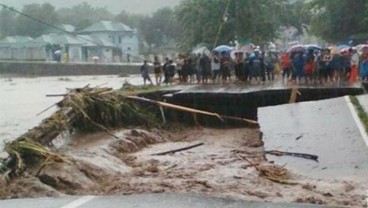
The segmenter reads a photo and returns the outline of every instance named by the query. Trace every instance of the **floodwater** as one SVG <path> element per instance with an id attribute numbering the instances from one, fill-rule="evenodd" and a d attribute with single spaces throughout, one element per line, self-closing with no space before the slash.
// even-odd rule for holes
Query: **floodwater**
<path id="1" fill-rule="evenodd" d="M 49 94 L 61 94 L 66 93 L 67 88 L 76 88 L 83 87 L 89 84 L 92 87 L 100 86 L 101 87 L 110 87 L 116 89 L 121 88 L 124 82 L 128 82 L 134 85 L 142 85 L 144 80 L 138 75 L 132 75 L 128 77 L 123 77 L 113 76 L 79 76 L 57 77 L 16 78 L 0 77 L 0 149 L 2 149 L 3 143 L 17 138 L 28 130 L 36 126 L 45 118 L 51 115 L 56 110 L 55 106 L 41 115 L 37 115 L 42 111 L 56 103 L 62 99 L 62 97 L 45 97 Z"/>

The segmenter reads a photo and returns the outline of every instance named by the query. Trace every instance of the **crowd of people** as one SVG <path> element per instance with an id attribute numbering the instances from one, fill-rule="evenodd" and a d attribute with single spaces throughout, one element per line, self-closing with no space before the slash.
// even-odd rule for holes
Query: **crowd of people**
<path id="1" fill-rule="evenodd" d="M 356 82 L 359 76 L 363 80 L 367 80 L 368 72 L 368 57 L 367 52 L 359 55 L 356 49 L 351 48 L 342 52 L 325 48 L 327 49 L 316 50 L 310 49 L 305 52 L 284 53 L 281 55 L 280 62 L 282 69 L 282 74 L 283 80 L 298 82 L 300 82 L 304 79 L 306 83 L 311 82 L 321 84 L 332 84 L 336 83 L 339 84 L 345 81 L 352 83 Z"/>
<path id="2" fill-rule="evenodd" d="M 368 53 L 357 54 L 356 49 L 352 48 L 337 53 L 328 49 L 318 49 L 312 48 L 308 49 L 290 52 L 276 52 L 272 51 L 264 52 L 257 50 L 253 52 L 235 52 L 232 57 L 229 52 L 225 51 L 221 52 L 214 51 L 210 54 L 180 54 L 175 61 L 166 58 L 162 64 L 158 57 L 154 57 L 153 68 L 156 86 L 163 83 L 167 85 L 172 84 L 176 75 L 180 83 L 229 83 L 233 81 L 246 82 L 250 83 L 254 82 L 258 83 L 271 82 L 275 80 L 275 74 L 280 74 L 282 78 L 283 83 L 303 83 L 326 84 L 341 83 L 345 81 L 354 82 L 360 77 L 363 80 L 368 80 Z M 146 86 L 146 81 L 150 81 L 152 85 L 154 84 L 149 75 L 149 66 L 146 60 L 140 69 Z"/>

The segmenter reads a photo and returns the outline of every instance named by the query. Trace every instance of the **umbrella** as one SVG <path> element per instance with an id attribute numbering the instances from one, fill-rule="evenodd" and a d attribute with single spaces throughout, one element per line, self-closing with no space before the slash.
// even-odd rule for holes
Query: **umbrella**
<path id="1" fill-rule="evenodd" d="M 204 53 L 208 55 L 210 54 L 210 51 L 206 48 L 208 47 L 201 47 L 196 49 L 195 49 L 191 52 L 194 54 L 203 54 Z"/>
<path id="2" fill-rule="evenodd" d="M 252 52 L 254 50 L 252 45 L 243 45 L 245 46 L 241 46 L 239 50 L 247 52 Z"/>
<path id="3" fill-rule="evenodd" d="M 256 56 L 254 52 L 250 54 L 249 57 L 250 58 L 254 58 Z"/>
<path id="4" fill-rule="evenodd" d="M 340 54 L 341 50 L 338 48 L 334 46 L 330 47 L 329 47 L 331 55 L 332 54 Z"/>
<path id="5" fill-rule="evenodd" d="M 350 46 L 348 45 L 343 45 L 345 44 L 341 45 L 337 46 L 337 47 L 340 51 L 344 50 L 348 48 L 350 48 Z"/>
<path id="6" fill-rule="evenodd" d="M 221 45 L 217 47 L 213 50 L 220 52 L 229 52 L 234 49 L 232 48 L 234 47 L 232 47 L 225 45 Z"/>
<path id="7" fill-rule="evenodd" d="M 358 51 L 362 53 L 368 53 L 368 45 L 366 44 L 361 44 L 356 46 L 357 50 Z"/>
<path id="8" fill-rule="evenodd" d="M 308 50 L 322 50 L 322 47 L 319 46 L 314 44 L 310 44 L 308 45 L 304 45 L 304 47 Z"/>
<path id="9" fill-rule="evenodd" d="M 248 54 L 248 51 L 240 50 L 232 50 L 230 53 L 231 58 L 235 59 L 235 55 L 236 53 L 240 53 L 243 54 L 243 58 L 247 52 Z"/>
<path id="10" fill-rule="evenodd" d="M 342 53 L 348 53 L 350 49 L 350 47 L 348 48 L 344 48 L 339 51 Z"/>
<path id="11" fill-rule="evenodd" d="M 287 50 L 288 53 L 301 52 L 305 52 L 305 50 L 306 50 L 304 45 L 294 45 L 289 48 Z"/>

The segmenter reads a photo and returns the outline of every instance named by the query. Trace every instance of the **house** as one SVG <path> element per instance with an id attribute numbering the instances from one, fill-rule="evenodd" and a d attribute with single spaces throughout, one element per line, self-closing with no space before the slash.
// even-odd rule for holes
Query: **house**
<path id="1" fill-rule="evenodd" d="M 68 60 L 75 61 L 81 61 L 82 59 L 82 46 L 86 43 L 74 36 L 66 34 L 56 33 L 52 33 L 50 34 L 46 34 L 39 37 L 33 40 L 34 44 L 36 44 L 40 46 L 44 49 L 45 53 L 45 57 L 44 55 L 46 61 L 50 61 L 54 60 L 54 55 L 55 51 L 59 50 L 63 52 L 68 54 Z"/>
<path id="2" fill-rule="evenodd" d="M 45 32 L 46 34 L 57 33 L 66 33 L 64 32 L 70 33 L 74 33 L 75 31 L 75 27 L 71 25 L 67 24 L 59 24 L 61 25 L 57 25 L 56 28 L 50 28 Z M 60 29 L 57 29 L 58 28 Z"/>
<path id="3" fill-rule="evenodd" d="M 5 38 L 0 41 L 0 59 L 3 60 L 43 60 L 44 55 L 44 51 L 43 48 L 36 43 L 34 41 L 31 37 L 25 36 L 10 36 Z"/>
<path id="4" fill-rule="evenodd" d="M 109 21 L 101 21 L 88 27 L 83 30 L 78 32 L 80 34 L 88 35 L 111 41 L 115 45 L 121 48 L 121 54 L 124 60 L 128 60 L 130 56 L 139 56 L 139 43 L 137 33 L 137 31 L 122 23 L 117 23 Z"/>
<path id="5" fill-rule="evenodd" d="M 89 35 L 77 35 L 77 38 L 85 42 L 82 46 L 82 61 L 89 61 L 87 62 L 93 61 L 93 57 L 99 57 L 99 62 L 120 62 L 122 53 L 120 47 L 112 43 L 108 38 Z"/>
<path id="6" fill-rule="evenodd" d="M 121 23 L 115 23 L 108 21 L 102 21 L 88 27 L 81 31 L 75 33 L 75 28 L 70 25 L 60 25 L 56 27 L 63 29 L 50 28 L 49 33 L 40 36 L 35 39 L 29 37 L 17 36 L 8 37 L 0 41 L 0 60 L 31 60 L 50 61 L 55 60 L 55 52 L 57 51 L 66 55 L 64 58 L 70 62 L 92 62 L 94 57 L 98 57 L 99 62 L 120 62 L 139 55 L 138 46 L 138 41 L 137 32 L 129 27 Z"/>

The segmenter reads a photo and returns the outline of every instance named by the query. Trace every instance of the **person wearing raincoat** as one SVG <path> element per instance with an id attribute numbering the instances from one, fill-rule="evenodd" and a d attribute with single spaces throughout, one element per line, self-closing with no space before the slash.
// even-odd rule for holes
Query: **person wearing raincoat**
<path id="1" fill-rule="evenodd" d="M 294 56 L 293 61 L 293 65 L 295 72 L 295 80 L 296 82 L 300 82 L 302 77 L 304 76 L 304 67 L 306 63 L 306 57 L 304 53 L 303 52 L 299 52 Z"/>
<path id="2" fill-rule="evenodd" d="M 350 47 L 349 52 L 351 55 L 351 60 L 350 58 L 351 64 L 351 71 L 349 79 L 350 84 L 351 83 L 355 83 L 357 79 L 358 74 L 359 60 L 359 55 L 358 55 L 356 50 L 354 50 L 351 48 Z"/>
<path id="3" fill-rule="evenodd" d="M 286 52 L 282 54 L 280 59 L 281 63 L 282 71 L 282 79 L 284 84 L 285 79 L 285 77 L 287 82 L 290 77 L 291 73 L 291 66 L 289 56 L 290 55 Z"/>
<path id="4" fill-rule="evenodd" d="M 314 55 L 314 51 L 313 49 L 309 49 L 307 54 L 306 57 L 306 63 L 304 68 L 305 78 L 306 83 L 308 83 L 309 79 L 311 81 L 313 81 L 314 65 L 315 56 Z"/>
<path id="5" fill-rule="evenodd" d="M 368 54 L 365 54 L 360 65 L 360 74 L 359 74 L 361 78 L 362 81 L 368 81 Z"/>

